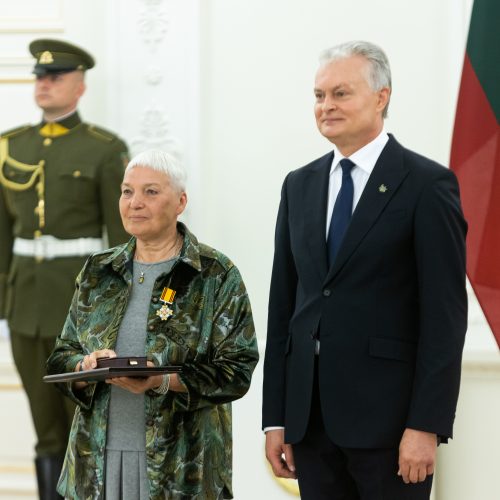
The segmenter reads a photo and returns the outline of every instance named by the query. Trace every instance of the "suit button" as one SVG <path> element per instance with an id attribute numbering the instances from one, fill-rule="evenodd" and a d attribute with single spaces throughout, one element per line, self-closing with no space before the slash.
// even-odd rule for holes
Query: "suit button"
<path id="1" fill-rule="evenodd" d="M 331 290 L 327 289 L 326 288 L 323 292 L 323 296 L 328 297 L 331 295 Z"/>
<path id="2" fill-rule="evenodd" d="M 149 331 L 153 331 L 154 329 L 154 325 L 149 325 L 148 328 Z"/>
<path id="3" fill-rule="evenodd" d="M 158 299 L 159 301 L 158 297 L 153 297 L 152 300 L 153 303 L 158 303 Z"/>

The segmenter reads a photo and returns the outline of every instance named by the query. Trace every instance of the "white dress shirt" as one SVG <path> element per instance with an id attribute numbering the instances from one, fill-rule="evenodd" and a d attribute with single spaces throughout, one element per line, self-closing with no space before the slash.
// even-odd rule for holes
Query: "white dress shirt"
<path id="1" fill-rule="evenodd" d="M 371 173 L 377 161 L 389 138 L 385 130 L 382 130 L 380 134 L 372 141 L 351 155 L 349 158 L 355 165 L 351 171 L 352 178 L 354 187 L 352 212 L 354 212 Z M 342 179 L 342 169 L 339 162 L 345 158 L 334 144 L 334 156 L 330 172 L 327 209 L 326 234 L 327 239 L 334 205 L 341 187 Z"/>

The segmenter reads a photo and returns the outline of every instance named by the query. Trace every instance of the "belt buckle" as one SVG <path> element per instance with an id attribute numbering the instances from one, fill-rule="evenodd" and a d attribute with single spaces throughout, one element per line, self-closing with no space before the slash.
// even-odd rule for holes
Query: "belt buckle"
<path id="1" fill-rule="evenodd" d="M 47 241 L 43 234 L 42 236 L 37 237 L 33 240 L 34 246 L 34 258 L 37 263 L 44 261 L 47 256 Z"/>

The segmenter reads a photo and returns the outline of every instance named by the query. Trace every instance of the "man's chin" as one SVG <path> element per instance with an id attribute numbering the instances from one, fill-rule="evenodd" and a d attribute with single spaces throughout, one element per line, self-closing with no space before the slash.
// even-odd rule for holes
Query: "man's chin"
<path id="1" fill-rule="evenodd" d="M 341 136 L 341 131 L 337 130 L 332 127 L 328 127 L 326 128 L 322 128 L 320 131 L 323 136 L 329 140 L 329 141 L 334 142 Z"/>
<path id="2" fill-rule="evenodd" d="M 37 105 L 44 113 L 48 113 L 50 114 L 55 112 L 54 108 L 52 107 L 48 101 L 44 99 L 40 99 L 35 101 Z"/>

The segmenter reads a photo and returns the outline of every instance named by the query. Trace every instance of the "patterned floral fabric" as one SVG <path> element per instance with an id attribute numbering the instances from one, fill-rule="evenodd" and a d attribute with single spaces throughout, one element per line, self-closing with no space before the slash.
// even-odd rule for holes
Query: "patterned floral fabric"
<path id="1" fill-rule="evenodd" d="M 159 277 L 154 287 L 148 318 L 144 319 L 147 330 L 146 354 L 157 366 L 183 364 L 183 371 L 180 377 L 189 392 L 161 395 L 149 390 L 145 398 L 147 469 L 151 499 L 204 499 L 232 498 L 232 430 L 230 402 L 243 396 L 249 388 L 253 370 L 258 360 L 257 344 L 249 299 L 239 271 L 225 255 L 199 242 L 180 222 L 177 229 L 185 236 L 180 258 L 170 273 Z M 136 243 L 133 237 L 128 243 L 94 255 L 88 260 L 77 279 L 76 289 L 66 323 L 47 364 L 48 374 L 73 371 L 83 356 L 96 350 L 114 347 L 132 285 L 132 261 Z M 74 390 L 69 384 L 59 384 L 60 389 L 78 405 L 74 419 L 63 469 L 58 486 L 59 493 L 69 499 L 103 499 L 105 445 L 110 389 L 106 383 L 91 384 L 82 390 Z M 172 316 L 164 321 L 156 313 L 162 306 L 160 297 L 165 286 L 176 291 Z"/>

